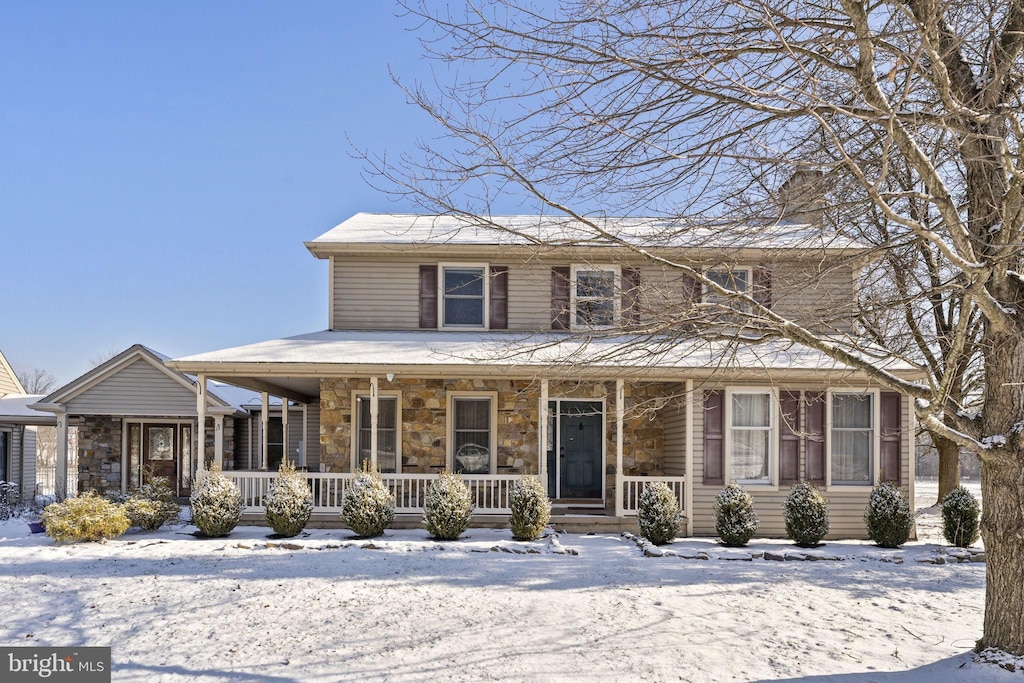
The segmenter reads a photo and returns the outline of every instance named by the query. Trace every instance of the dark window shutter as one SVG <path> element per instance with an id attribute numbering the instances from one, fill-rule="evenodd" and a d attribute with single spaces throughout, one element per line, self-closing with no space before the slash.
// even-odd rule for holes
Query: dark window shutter
<path id="1" fill-rule="evenodd" d="M 901 484 L 901 395 L 897 392 L 881 392 L 880 399 L 880 449 L 880 481 Z"/>
<path id="2" fill-rule="evenodd" d="M 797 483 L 799 479 L 800 411 L 800 392 L 782 391 L 780 395 L 780 405 L 781 421 L 780 428 L 779 483 L 783 485 L 789 485 Z"/>
<path id="3" fill-rule="evenodd" d="M 702 296 L 702 284 L 695 278 L 685 274 L 682 278 L 682 294 L 684 298 L 684 306 L 688 308 L 701 302 Z"/>
<path id="4" fill-rule="evenodd" d="M 570 267 L 552 267 L 551 272 L 551 314 L 552 318 L 551 329 L 560 330 L 566 330 L 570 328 Z"/>
<path id="5" fill-rule="evenodd" d="M 640 297 L 641 277 L 639 269 L 623 268 L 621 272 L 621 282 L 622 294 L 621 301 L 622 319 L 623 324 L 638 324 L 640 320 Z"/>
<path id="6" fill-rule="evenodd" d="M 704 454 L 703 485 L 724 485 L 724 392 L 720 390 L 709 390 L 704 392 Z"/>
<path id="7" fill-rule="evenodd" d="M 761 305 L 767 308 L 771 308 L 772 302 L 772 273 L 768 268 L 762 267 L 756 267 L 753 271 L 753 281 L 752 298 Z"/>
<path id="8" fill-rule="evenodd" d="M 490 266 L 489 313 L 489 329 L 508 329 L 508 266 Z"/>
<path id="9" fill-rule="evenodd" d="M 807 392 L 805 396 L 805 446 L 806 468 L 805 476 L 807 480 L 819 486 L 823 486 L 826 480 L 825 473 L 826 460 L 825 445 L 825 392 Z"/>
<path id="10" fill-rule="evenodd" d="M 438 265 L 421 265 L 419 277 L 419 328 L 436 329 L 438 325 Z"/>

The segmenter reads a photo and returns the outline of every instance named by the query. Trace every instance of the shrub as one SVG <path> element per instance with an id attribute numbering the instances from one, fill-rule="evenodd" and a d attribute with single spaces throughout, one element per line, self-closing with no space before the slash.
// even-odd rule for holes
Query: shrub
<path id="1" fill-rule="evenodd" d="M 265 519 L 277 535 L 288 537 L 296 536 L 302 531 L 309 520 L 312 512 L 313 502 L 312 490 L 306 480 L 297 474 L 294 465 L 285 459 L 279 467 L 278 476 L 272 483 L 265 502 Z"/>
<path id="2" fill-rule="evenodd" d="M 909 539 L 913 518 L 909 505 L 898 487 L 891 483 L 886 482 L 875 487 L 871 493 L 864 517 L 869 538 L 879 546 L 885 548 L 898 548 Z"/>
<path id="3" fill-rule="evenodd" d="M 523 476 L 514 486 L 510 496 L 510 506 L 511 510 L 510 525 L 514 540 L 533 540 L 540 537 L 550 520 L 551 505 L 546 492 L 538 477 Z"/>
<path id="4" fill-rule="evenodd" d="M 202 534 L 209 537 L 227 536 L 238 523 L 242 515 L 243 503 L 241 494 L 234 482 L 222 474 L 218 466 L 214 464 L 209 471 L 203 472 L 193 486 L 190 499 L 193 522 Z"/>
<path id="5" fill-rule="evenodd" d="M 43 512 L 42 519 L 47 534 L 57 542 L 96 541 L 118 537 L 125 533 L 130 526 L 130 522 L 123 508 L 93 493 L 93 491 L 73 498 L 68 498 L 61 502 L 48 505 Z"/>
<path id="6" fill-rule="evenodd" d="M 787 535 L 800 547 L 812 547 L 818 545 L 830 529 L 826 499 L 815 486 L 808 482 L 800 482 L 791 492 L 784 504 L 784 516 Z"/>
<path id="7" fill-rule="evenodd" d="M 980 528 L 979 523 L 980 508 L 977 500 L 972 493 L 962 486 L 958 486 L 947 494 L 941 505 L 941 510 L 943 522 L 943 534 L 945 538 L 951 545 L 959 547 L 968 547 L 972 545 L 978 540 Z"/>
<path id="8" fill-rule="evenodd" d="M 716 521 L 716 531 L 723 545 L 736 547 L 745 546 L 753 536 L 759 526 L 760 521 L 753 507 L 753 500 L 750 494 L 740 485 L 732 482 L 716 494 L 714 505 L 714 510 Z"/>
<path id="9" fill-rule="evenodd" d="M 180 509 L 176 495 L 171 487 L 170 481 L 167 477 L 150 476 L 149 481 L 136 489 L 126 497 L 123 504 L 132 526 L 138 526 L 145 530 L 156 530 L 169 521 L 179 519 Z"/>
<path id="10" fill-rule="evenodd" d="M 381 535 L 385 529 L 394 519 L 395 496 L 389 491 L 377 473 L 366 469 L 364 464 L 364 469 L 359 473 L 346 493 L 344 498 L 341 515 L 342 520 L 358 537 L 373 537 Z"/>
<path id="11" fill-rule="evenodd" d="M 459 476 L 446 470 L 441 473 L 438 479 L 428 485 L 424 509 L 424 524 L 431 537 L 442 540 L 455 540 L 468 528 L 473 510 L 472 498 L 469 489 Z"/>
<path id="12" fill-rule="evenodd" d="M 661 482 L 651 482 L 645 484 L 639 499 L 638 514 L 638 523 L 640 534 L 655 545 L 662 545 L 671 542 L 676 537 L 682 516 L 676 495 L 667 485 Z"/>

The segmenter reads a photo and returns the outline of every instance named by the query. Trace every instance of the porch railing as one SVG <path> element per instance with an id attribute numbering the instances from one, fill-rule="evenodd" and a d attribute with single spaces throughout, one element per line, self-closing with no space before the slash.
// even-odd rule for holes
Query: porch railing
<path id="1" fill-rule="evenodd" d="M 686 478 L 682 476 L 652 476 L 648 477 L 628 476 L 619 477 L 623 487 L 623 513 L 627 516 L 634 516 L 638 514 L 640 498 L 644 488 L 648 484 L 658 482 L 666 484 L 673 492 L 679 501 L 680 509 L 685 516 L 689 516 L 689 512 L 686 508 L 685 484 Z"/>

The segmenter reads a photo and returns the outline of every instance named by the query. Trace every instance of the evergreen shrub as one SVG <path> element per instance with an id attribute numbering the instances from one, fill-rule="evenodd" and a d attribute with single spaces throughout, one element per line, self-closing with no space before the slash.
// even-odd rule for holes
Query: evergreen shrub
<path id="1" fill-rule="evenodd" d="M 190 500 L 193 522 L 202 534 L 209 537 L 219 537 L 228 535 L 241 519 L 243 504 L 241 493 L 233 481 L 222 474 L 219 466 L 213 465 L 210 470 L 203 473 L 193 485 Z"/>
<path id="2" fill-rule="evenodd" d="M 146 483 L 132 491 L 125 499 L 123 504 L 132 526 L 137 526 L 148 531 L 156 530 L 168 522 L 178 519 L 180 515 L 180 507 L 170 481 L 167 477 L 154 476 L 150 475 Z"/>
<path id="3" fill-rule="evenodd" d="M 638 506 L 638 526 L 641 535 L 655 545 L 662 545 L 671 542 L 676 537 L 682 516 L 678 500 L 674 492 L 665 484 L 661 482 L 650 482 L 645 484 L 641 493 Z"/>
<path id="4" fill-rule="evenodd" d="M 752 496 L 740 485 L 732 482 L 717 493 L 714 504 L 714 510 L 716 521 L 716 531 L 723 545 L 737 547 L 746 545 L 753 536 L 759 526 L 760 521 L 754 509 Z"/>
<path id="5" fill-rule="evenodd" d="M 46 534 L 59 543 L 79 541 L 97 541 L 114 538 L 123 535 L 130 526 L 130 521 L 122 507 L 91 492 L 48 505 L 43 512 L 41 521 L 45 527 Z"/>
<path id="6" fill-rule="evenodd" d="M 364 468 L 357 476 L 345 494 L 341 515 L 342 520 L 357 536 L 367 538 L 381 535 L 386 527 L 394 520 L 395 496 L 390 492 L 377 472 L 368 469 L 364 463 Z"/>
<path id="7" fill-rule="evenodd" d="M 538 477 L 524 476 L 516 482 L 510 495 L 510 506 L 511 510 L 510 525 L 514 540 L 533 540 L 540 537 L 550 520 L 551 506 L 548 496 Z"/>
<path id="8" fill-rule="evenodd" d="M 950 544 L 957 547 L 969 547 L 978 541 L 980 530 L 979 522 L 980 510 L 979 503 L 972 493 L 963 486 L 959 486 L 947 494 L 941 505 L 941 511 L 943 522 L 943 535 Z"/>
<path id="9" fill-rule="evenodd" d="M 865 511 L 864 518 L 869 538 L 879 546 L 885 548 L 898 548 L 909 539 L 913 518 L 909 505 L 898 487 L 891 483 L 885 482 L 875 487 L 872 491 Z"/>
<path id="10" fill-rule="evenodd" d="M 829 519 L 826 499 L 811 482 L 802 482 L 794 487 L 784 504 L 784 517 L 787 536 L 800 547 L 812 547 L 818 545 L 829 531 Z"/>
<path id="11" fill-rule="evenodd" d="M 436 481 L 431 482 L 427 489 L 423 518 L 426 529 L 432 538 L 443 540 L 455 540 L 468 528 L 473 511 L 473 504 L 470 490 L 458 475 L 446 470 L 441 473 Z"/>
<path id="12" fill-rule="evenodd" d="M 302 532 L 311 517 L 313 502 L 312 491 L 307 480 L 300 476 L 291 462 L 286 459 L 280 465 L 277 478 L 272 482 L 265 503 L 265 519 L 276 534 L 285 537 L 293 537 Z"/>

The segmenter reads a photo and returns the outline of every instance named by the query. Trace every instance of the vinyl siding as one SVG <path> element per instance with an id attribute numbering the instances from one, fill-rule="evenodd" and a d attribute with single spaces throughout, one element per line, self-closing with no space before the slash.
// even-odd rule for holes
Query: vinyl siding
<path id="1" fill-rule="evenodd" d="M 12 393 L 19 393 L 20 391 L 14 380 L 6 370 L 6 369 L 0 361 L 0 397 Z"/>
<path id="2" fill-rule="evenodd" d="M 196 416 L 196 397 L 194 393 L 166 375 L 146 361 L 139 359 L 67 402 L 67 409 L 69 414 L 103 415 L 174 416 Z"/>
<path id="3" fill-rule="evenodd" d="M 663 408 L 663 418 L 664 422 L 663 433 L 663 468 L 665 476 L 684 476 L 686 464 L 686 409 L 685 400 L 681 398 L 672 401 Z M 666 390 L 677 395 L 681 395 L 683 391 L 681 385 L 674 385 Z"/>
<path id="4" fill-rule="evenodd" d="M 9 433 L 9 443 L 8 480 L 15 483 L 19 486 L 20 495 L 22 500 L 31 500 L 35 493 L 36 483 L 36 450 L 37 440 L 36 427 L 16 425 L 4 426 L 3 430 Z"/>
<path id="5" fill-rule="evenodd" d="M 259 413 L 255 413 L 250 420 L 238 420 L 236 424 L 236 469 L 258 469 L 261 455 L 262 422 Z M 320 447 L 319 438 L 320 403 L 316 402 L 307 406 L 307 430 L 304 442 L 306 447 L 306 466 L 311 471 L 318 471 Z M 303 441 L 302 430 L 302 407 L 295 406 L 289 412 L 288 438 L 289 454 L 290 459 L 296 459 L 299 442 Z M 271 416 L 280 418 L 280 412 L 271 411 Z"/>

